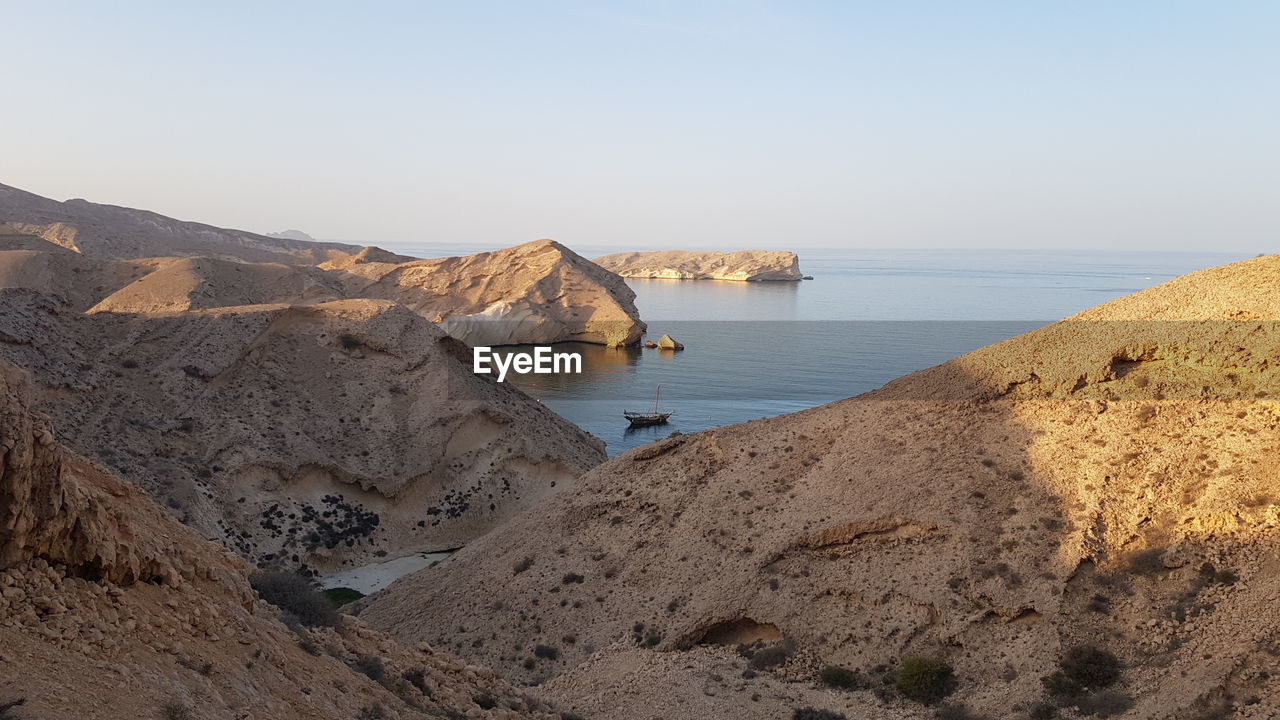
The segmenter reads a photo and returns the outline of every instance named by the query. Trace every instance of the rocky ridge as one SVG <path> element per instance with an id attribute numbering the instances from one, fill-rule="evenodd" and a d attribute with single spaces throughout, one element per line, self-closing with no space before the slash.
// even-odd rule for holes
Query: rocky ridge
<path id="1" fill-rule="evenodd" d="M 0 184 L 0 287 L 28 287 L 62 295 L 77 309 L 121 313 L 161 313 L 265 303 L 303 305 L 341 299 L 393 300 L 440 324 L 449 333 L 473 346 L 574 341 L 611 345 L 633 345 L 644 333 L 632 292 L 621 279 L 549 239 L 465 257 L 418 260 L 373 247 L 305 241 L 281 234 L 271 237 L 174 220 L 154 213 L 75 200 L 60 203 Z"/>
<path id="2" fill-rule="evenodd" d="M 313 264 L 358 253 L 363 248 L 350 244 L 308 242 L 220 228 L 199 223 L 179 221 L 148 211 L 95 203 L 79 199 L 58 202 L 0 183 L 0 233 L 37 236 L 49 242 L 89 257 L 116 260 L 154 257 L 193 256 L 221 257 L 253 262 L 285 262 L 299 264 Z"/>
<path id="3" fill-rule="evenodd" d="M 395 263 L 356 259 L 326 263 L 320 266 L 341 278 L 346 296 L 391 299 L 440 324 L 447 332 L 474 345 L 494 345 L 574 341 L 616 346 L 636 344 L 646 329 L 634 305 L 635 294 L 618 276 L 604 270 L 559 243 L 544 239 L 501 250 L 468 256 Z"/>

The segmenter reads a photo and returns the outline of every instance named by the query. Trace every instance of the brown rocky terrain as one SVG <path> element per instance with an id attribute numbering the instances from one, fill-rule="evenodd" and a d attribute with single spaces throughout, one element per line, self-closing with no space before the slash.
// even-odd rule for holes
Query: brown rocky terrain
<path id="1" fill-rule="evenodd" d="M 107 295 L 91 307 L 87 312 L 103 312 L 147 314 L 179 312 L 189 310 L 262 304 L 309 305 L 343 298 L 336 282 L 324 272 L 312 267 L 273 263 L 249 263 L 204 257 L 151 259 L 149 273 Z"/>
<path id="2" fill-rule="evenodd" d="M 359 253 L 361 246 L 339 243 L 317 243 L 262 235 L 172 219 L 149 211 L 95 203 L 79 199 L 58 202 L 0 183 L 0 233 L 33 235 L 88 257 L 107 259 L 125 259 L 176 256 L 203 256 L 229 258 L 245 261 L 314 264 Z"/>
<path id="3" fill-rule="evenodd" d="M 351 617 L 332 617 L 309 625 L 258 598 L 247 581 L 245 563 L 169 518 L 138 489 L 61 446 L 48 419 L 32 410 L 24 372 L 0 362 L 0 634 L 0 711 L 5 717 L 35 720 L 146 718 L 240 720 L 250 718 L 373 720 L 380 718 L 561 718 L 549 705 L 502 682 L 490 672 L 436 652 L 428 646 L 403 647 Z"/>
<path id="4" fill-rule="evenodd" d="M 53 415 L 67 444 L 136 482 L 188 524 L 234 548 L 253 561 L 330 571 L 377 557 L 461 545 L 513 513 L 557 491 L 604 458 L 603 445 L 510 386 L 471 373 L 469 349 L 420 316 L 390 301 L 344 300 L 303 306 L 255 305 L 167 313 L 75 312 L 54 298 L 29 290 L 0 290 L 0 356 L 33 372 L 41 405 Z"/>
<path id="5" fill-rule="evenodd" d="M 175 220 L 149 212 L 74 200 L 60 203 L 0 184 L 0 287 L 28 287 L 64 297 L 75 309 L 127 313 L 161 313 L 265 303 L 309 304 L 340 299 L 390 299 L 441 325 L 450 334 L 475 346 L 573 341 L 613 345 L 635 344 L 644 333 L 632 292 L 621 279 L 552 240 L 541 240 L 502 250 L 463 257 L 418 260 L 376 248 L 261 235 Z"/>
<path id="6" fill-rule="evenodd" d="M 850 718 L 1271 718 L 1280 714 L 1280 488 L 1280 377 L 1280 256 L 1201 271 L 895 381 L 878 391 L 796 414 L 667 439 L 623 454 L 587 473 L 576 485 L 471 544 L 448 561 L 405 578 L 364 602 L 362 619 L 404 641 L 428 641 L 517 680 L 546 683 L 546 691 L 583 716 L 628 719 L 692 717 L 781 718 L 800 708 L 828 709 Z"/>
<path id="7" fill-rule="evenodd" d="M 724 252 L 684 251 L 619 252 L 593 259 L 596 264 L 623 277 L 698 280 L 761 281 L 794 281 L 803 279 L 796 253 L 781 251 L 746 251 Z"/>
<path id="8" fill-rule="evenodd" d="M 579 341 L 613 346 L 636 344 L 645 330 L 634 304 L 634 294 L 617 275 L 606 271 L 553 240 L 539 240 L 511 248 L 468 256 L 406 262 L 379 262 L 360 257 L 326 263 L 320 266 L 342 278 L 346 296 L 392 299 L 437 322 L 451 334 L 473 345 L 493 345 Z"/>
<path id="9" fill-rule="evenodd" d="M 54 415 L 68 444 L 137 482 L 181 519 L 260 564 L 279 564 L 326 572 L 397 554 L 455 547 L 558 489 L 604 458 L 602 444 L 507 385 L 473 376 L 468 349 L 440 328 L 467 339 L 497 331 L 501 342 L 567 339 L 604 343 L 633 342 L 641 331 L 629 288 L 615 277 L 550 240 L 464 258 L 417 262 L 374 248 L 310 244 L 184 223 L 141 211 L 76 201 L 59 203 L 0 185 L 0 356 L 34 373 L 40 402 Z"/>

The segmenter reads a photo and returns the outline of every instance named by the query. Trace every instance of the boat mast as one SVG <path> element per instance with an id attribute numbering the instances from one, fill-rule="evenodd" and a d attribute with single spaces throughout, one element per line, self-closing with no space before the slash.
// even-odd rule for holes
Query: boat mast
<path id="1" fill-rule="evenodd" d="M 661 386 L 660 383 L 657 387 L 655 394 L 655 400 L 654 413 L 655 415 L 660 413 L 660 398 Z"/>

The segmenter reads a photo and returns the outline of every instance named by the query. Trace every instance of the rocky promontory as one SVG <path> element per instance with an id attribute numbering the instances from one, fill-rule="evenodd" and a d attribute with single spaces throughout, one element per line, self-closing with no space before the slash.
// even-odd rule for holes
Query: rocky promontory
<path id="1" fill-rule="evenodd" d="M 452 335 L 473 345 L 496 345 L 574 341 L 616 346 L 636 344 L 645 329 L 634 303 L 635 293 L 618 277 L 555 241 L 543 239 L 506 249 L 467 256 L 399 262 L 366 261 L 358 257 L 320 265 L 343 281 L 345 296 L 391 299 L 434 321 Z"/>
<path id="2" fill-rule="evenodd" d="M 797 281 L 803 279 L 797 255 L 791 252 L 779 251 L 758 251 L 712 252 L 670 250 L 666 251 L 618 253 L 595 258 L 596 264 L 623 277 L 698 280 L 760 281 Z"/>

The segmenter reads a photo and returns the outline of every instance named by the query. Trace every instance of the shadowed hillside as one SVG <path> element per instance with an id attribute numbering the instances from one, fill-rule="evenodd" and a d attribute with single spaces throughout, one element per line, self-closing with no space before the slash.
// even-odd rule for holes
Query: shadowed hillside
<path id="1" fill-rule="evenodd" d="M 660 441 L 619 456 L 588 473 L 576 487 L 431 569 L 409 576 L 368 601 L 361 617 L 405 640 L 423 639 L 499 668 L 508 677 L 548 684 L 548 691 L 583 714 L 636 719 L 656 716 L 777 718 L 803 707 L 828 708 L 854 718 L 929 718 L 943 702 L 950 717 L 1264 718 L 1280 708 L 1275 617 L 1280 510 L 1276 360 L 1280 358 L 1280 258 L 1269 257 L 1198 272 L 888 384 L 881 391 L 799 413 Z M 489 598 L 478 614 L 474 597 Z"/>

